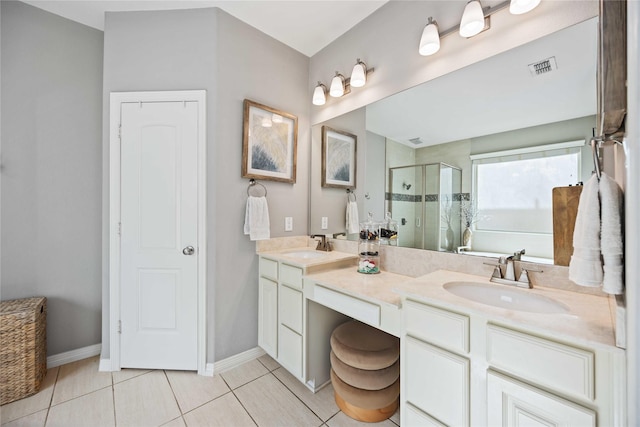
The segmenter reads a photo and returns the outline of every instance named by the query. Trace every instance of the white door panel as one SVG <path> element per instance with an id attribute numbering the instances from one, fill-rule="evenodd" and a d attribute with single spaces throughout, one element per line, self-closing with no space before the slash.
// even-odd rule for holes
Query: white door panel
<path id="1" fill-rule="evenodd" d="M 196 370 L 197 366 L 197 293 L 198 256 L 184 254 L 183 249 L 188 246 L 197 247 L 197 176 L 198 102 L 193 102 L 121 103 L 121 331 L 121 367 Z"/>

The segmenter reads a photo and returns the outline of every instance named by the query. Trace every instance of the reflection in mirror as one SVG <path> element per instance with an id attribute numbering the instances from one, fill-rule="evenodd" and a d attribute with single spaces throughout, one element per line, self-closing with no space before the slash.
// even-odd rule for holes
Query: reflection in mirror
<path id="1" fill-rule="evenodd" d="M 399 245 L 444 251 L 463 251 L 485 255 L 511 254 L 524 248 L 533 262 L 553 258 L 551 187 L 576 185 L 591 175 L 591 153 L 585 145 L 595 127 L 596 101 L 596 51 L 597 17 L 368 105 L 366 109 L 333 119 L 331 125 L 359 135 L 358 168 L 359 172 L 357 193 L 361 219 L 370 211 L 380 220 L 388 210 L 399 224 Z M 342 216 L 346 205 L 346 193 L 340 201 L 326 199 L 311 179 L 311 231 L 330 233 L 338 231 L 317 230 L 316 208 L 327 209 L 327 204 L 340 203 L 335 213 Z M 442 170 L 459 171 L 459 189 L 442 189 Z M 312 156 L 312 175 L 318 167 L 320 156 Z M 344 218 L 336 217 L 335 226 L 344 228 Z M 447 233 L 451 222 L 453 233 L 452 242 L 447 241 Z M 377 201 L 365 207 L 365 201 Z M 465 212 L 473 217 L 465 219 Z"/>

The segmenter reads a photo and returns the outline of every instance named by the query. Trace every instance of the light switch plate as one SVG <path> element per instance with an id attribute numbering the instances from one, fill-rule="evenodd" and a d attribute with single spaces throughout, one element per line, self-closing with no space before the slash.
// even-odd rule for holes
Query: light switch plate
<path id="1" fill-rule="evenodd" d="M 322 217 L 321 220 L 321 229 L 325 230 L 328 229 L 328 217 Z"/>
<path id="2" fill-rule="evenodd" d="M 291 217 L 285 217 L 285 231 L 292 231 L 293 229 L 293 218 Z"/>

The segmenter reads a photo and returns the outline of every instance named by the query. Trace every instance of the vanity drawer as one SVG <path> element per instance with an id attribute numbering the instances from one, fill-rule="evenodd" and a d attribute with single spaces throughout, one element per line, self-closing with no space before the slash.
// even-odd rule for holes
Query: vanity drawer
<path id="1" fill-rule="evenodd" d="M 278 279 L 278 262 L 265 258 L 261 257 L 259 259 L 259 274 L 264 277 L 277 281 Z"/>
<path id="2" fill-rule="evenodd" d="M 534 383 L 591 400 L 595 399 L 594 383 L 595 369 L 593 352 L 516 331 L 495 325 L 489 324 L 487 328 L 487 359 L 490 365 Z"/>
<path id="3" fill-rule="evenodd" d="M 380 306 L 321 286 L 316 285 L 314 289 L 314 301 L 325 306 L 375 327 L 379 327 L 380 323 Z"/>
<path id="4" fill-rule="evenodd" d="M 470 324 L 468 316 L 456 313 L 413 301 L 407 299 L 405 307 L 405 327 L 407 334 L 431 343 L 443 348 L 466 354 L 469 353 L 469 332 Z"/>
<path id="5" fill-rule="evenodd" d="M 280 273 L 280 282 L 289 285 L 298 289 L 302 290 L 302 282 L 303 270 L 300 268 L 292 266 L 285 264 L 280 264 L 279 275 Z"/>
<path id="6" fill-rule="evenodd" d="M 303 343 L 302 336 L 296 333 L 284 325 L 279 325 L 278 356 L 278 362 L 297 378 L 302 378 L 302 347 Z"/>
<path id="7" fill-rule="evenodd" d="M 287 326 L 299 334 L 302 334 L 303 314 L 303 297 L 302 292 L 288 287 L 289 286 L 281 285 L 279 295 L 279 315 L 280 323 Z"/>

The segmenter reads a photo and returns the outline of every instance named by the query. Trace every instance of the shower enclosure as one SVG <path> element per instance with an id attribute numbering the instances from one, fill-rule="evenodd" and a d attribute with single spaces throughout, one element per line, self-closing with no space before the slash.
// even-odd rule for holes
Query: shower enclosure
<path id="1" fill-rule="evenodd" d="M 462 173 L 460 169 L 443 163 L 417 165 L 389 168 L 389 172 L 386 195 L 387 211 L 391 212 L 393 219 L 397 221 L 399 226 L 398 239 L 398 246 L 453 252 L 461 245 L 461 222 L 460 217 L 461 185 Z"/>

